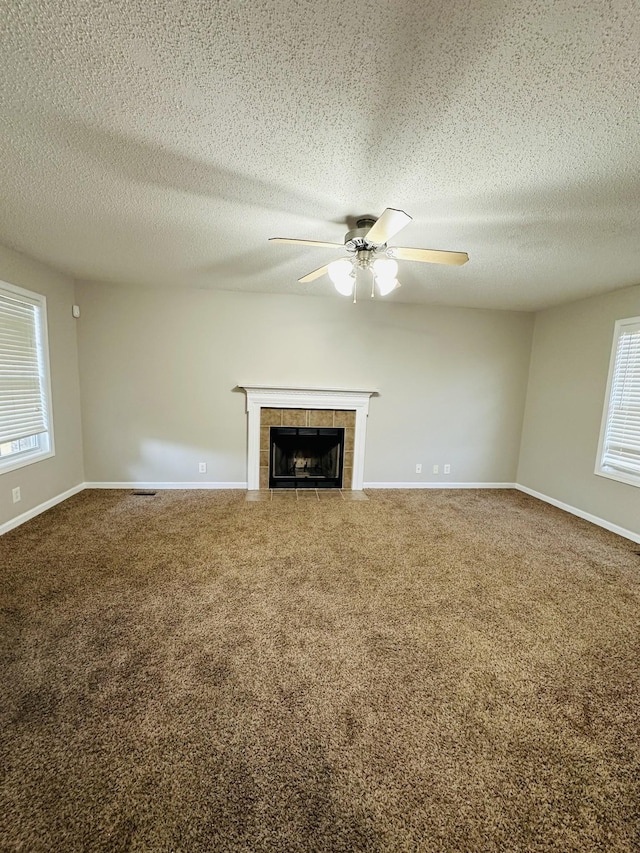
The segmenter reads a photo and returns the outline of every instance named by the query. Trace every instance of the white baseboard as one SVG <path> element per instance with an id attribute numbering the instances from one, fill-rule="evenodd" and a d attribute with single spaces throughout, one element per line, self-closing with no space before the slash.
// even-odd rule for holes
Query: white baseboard
<path id="1" fill-rule="evenodd" d="M 529 488 L 516 483 L 515 488 L 529 495 L 607 530 L 632 541 L 636 543 L 640 543 L 640 534 L 631 531 L 587 512 Z"/>
<path id="2" fill-rule="evenodd" d="M 367 482 L 363 484 L 363 488 L 376 489 L 507 489 L 516 488 L 516 484 L 512 483 L 493 482 L 464 483 L 466 482 L 413 482 Z"/>
<path id="3" fill-rule="evenodd" d="M 86 482 L 83 488 L 92 489 L 143 489 L 147 490 L 194 489 L 208 490 L 231 489 L 247 490 L 247 482 L 208 482 L 198 481 L 196 482 Z"/>
<path id="4" fill-rule="evenodd" d="M 51 508 L 61 502 L 82 491 L 85 487 L 85 483 L 81 483 L 68 490 L 46 501 L 31 509 L 0 525 L 0 536 L 6 533 Z"/>

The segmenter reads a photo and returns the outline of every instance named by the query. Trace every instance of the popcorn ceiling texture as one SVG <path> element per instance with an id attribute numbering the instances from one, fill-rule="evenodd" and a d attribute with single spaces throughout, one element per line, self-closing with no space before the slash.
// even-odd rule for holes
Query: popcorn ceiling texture
<path id="1" fill-rule="evenodd" d="M 397 299 L 477 306 L 532 309 L 637 283 L 640 279 L 639 143 L 640 21 L 634 0 L 471 2 L 272 2 L 175 2 L 71 0 L 3 0 L 1 13 L 2 71 L 0 78 L 0 240 L 80 278 L 130 283 L 331 295 L 328 278 L 300 286 L 296 278 L 340 255 L 327 250 L 267 244 L 269 235 L 341 241 L 354 216 L 380 213 L 387 205 L 405 208 L 415 219 L 401 234 L 400 244 L 468 251 L 472 261 L 461 269 L 402 263 Z"/>

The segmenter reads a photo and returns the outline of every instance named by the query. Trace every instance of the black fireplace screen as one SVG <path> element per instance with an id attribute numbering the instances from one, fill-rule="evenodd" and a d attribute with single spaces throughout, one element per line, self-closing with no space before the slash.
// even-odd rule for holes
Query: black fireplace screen
<path id="1" fill-rule="evenodd" d="M 342 488 L 344 428 L 286 427 L 271 427 L 270 442 L 269 488 Z"/>

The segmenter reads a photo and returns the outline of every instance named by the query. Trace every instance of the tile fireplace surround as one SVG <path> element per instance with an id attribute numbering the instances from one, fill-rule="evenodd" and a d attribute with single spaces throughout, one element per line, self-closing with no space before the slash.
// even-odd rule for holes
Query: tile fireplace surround
<path id="1" fill-rule="evenodd" d="M 332 389 L 316 389 L 255 385 L 238 385 L 246 392 L 248 420 L 248 465 L 247 469 L 248 491 L 268 487 L 260 482 L 260 472 L 261 450 L 260 437 L 263 409 L 274 410 L 298 409 L 300 420 L 308 421 L 314 420 L 312 410 L 322 410 L 326 413 L 333 412 L 335 425 L 347 425 L 345 444 L 349 436 L 350 428 L 341 412 L 354 412 L 355 424 L 353 431 L 353 449 L 352 466 L 352 483 L 343 482 L 343 488 L 357 490 L 363 489 L 366 428 L 370 397 L 377 392 L 370 390 Z M 267 415 L 264 423 L 271 420 Z M 285 413 L 283 420 L 289 420 Z"/>

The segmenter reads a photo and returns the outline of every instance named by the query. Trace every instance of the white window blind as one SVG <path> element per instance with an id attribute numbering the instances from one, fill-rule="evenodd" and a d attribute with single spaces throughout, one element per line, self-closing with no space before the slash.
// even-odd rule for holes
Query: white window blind
<path id="1" fill-rule="evenodd" d="M 0 444 L 43 433 L 48 431 L 47 397 L 42 342 L 42 309 L 37 299 L 8 291 L 0 288 Z"/>
<path id="2" fill-rule="evenodd" d="M 618 473 L 640 481 L 640 317 L 617 322 L 613 362 L 610 377 L 610 386 L 605 426 L 602 438 L 601 471 Z"/>

